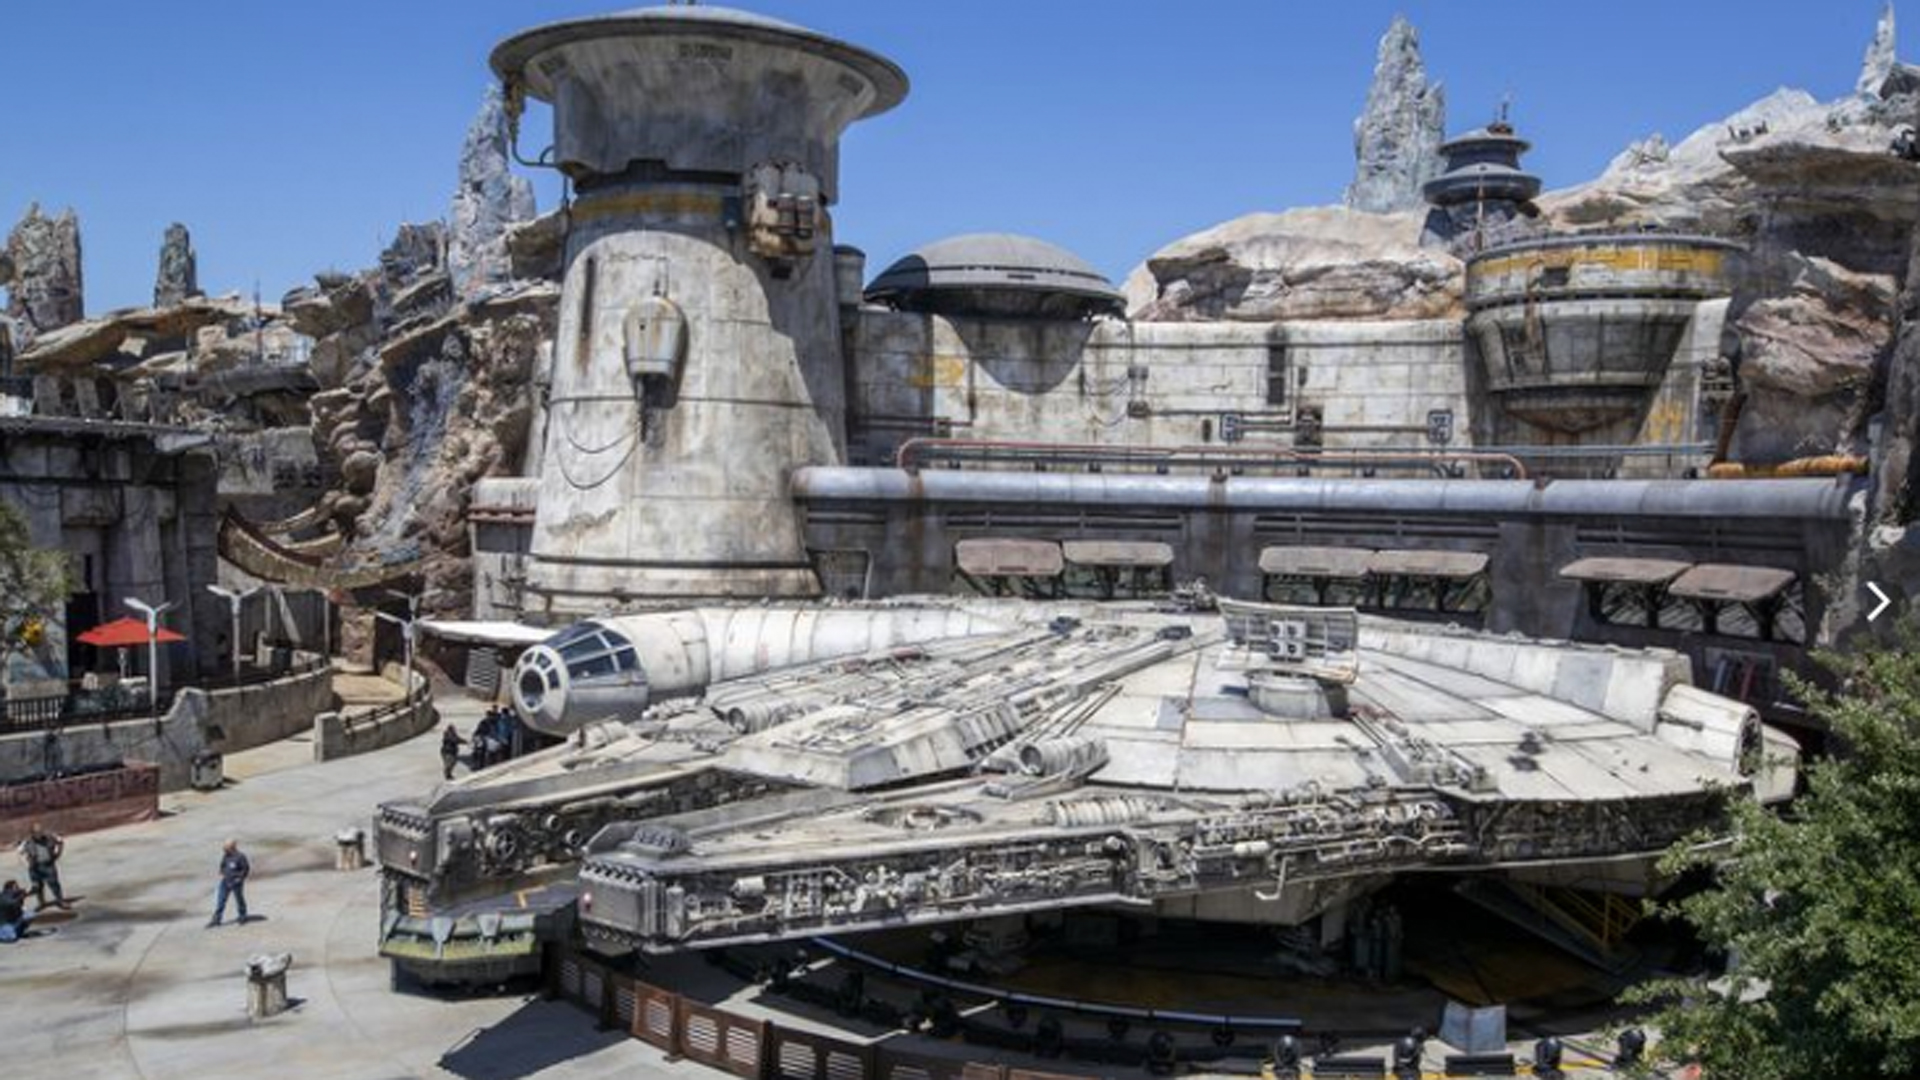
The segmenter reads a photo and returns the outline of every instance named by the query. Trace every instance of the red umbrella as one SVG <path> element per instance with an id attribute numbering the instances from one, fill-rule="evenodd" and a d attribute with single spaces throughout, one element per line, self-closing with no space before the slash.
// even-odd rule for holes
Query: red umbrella
<path id="1" fill-rule="evenodd" d="M 78 635 L 77 640 L 82 643 L 102 647 L 125 647 L 149 644 L 149 635 L 146 622 L 128 616 L 99 626 Z M 158 644 L 185 641 L 184 636 L 161 626 L 151 639 Z"/>

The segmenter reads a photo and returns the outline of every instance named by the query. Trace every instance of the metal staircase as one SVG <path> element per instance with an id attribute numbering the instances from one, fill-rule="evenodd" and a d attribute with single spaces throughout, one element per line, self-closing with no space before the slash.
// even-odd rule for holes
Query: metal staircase
<path id="1" fill-rule="evenodd" d="M 1494 877 L 1471 877 L 1456 884 L 1454 893 L 1599 969 L 1614 973 L 1627 969 L 1637 957 L 1637 952 L 1625 939 L 1643 915 L 1638 901 L 1611 893 L 1543 885 Z"/>

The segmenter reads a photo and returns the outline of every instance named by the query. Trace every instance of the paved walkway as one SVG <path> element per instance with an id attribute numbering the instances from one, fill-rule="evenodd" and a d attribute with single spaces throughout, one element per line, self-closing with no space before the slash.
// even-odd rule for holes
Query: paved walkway
<path id="1" fill-rule="evenodd" d="M 669 1072 L 657 1051 L 618 1034 L 595 1032 L 590 1018 L 571 1006 L 519 996 L 444 999 L 390 992 L 387 965 L 374 952 L 378 918 L 376 871 L 337 872 L 332 836 L 341 828 L 366 825 L 376 802 L 430 786 L 438 771 L 437 743 L 420 738 L 374 754 L 314 765 L 309 741 L 295 739 L 229 758 L 230 786 L 216 793 L 185 792 L 164 798 L 162 820 L 71 838 L 62 870 L 69 893 L 79 895 L 78 917 L 52 933 L 0 949 L 0 1070 L 22 1077 L 338 1077 L 584 1078 Z M 255 867 L 248 894 L 257 922 L 206 930 L 222 838 L 237 837 Z M 298 1007 L 266 1022 L 248 1021 L 243 966 L 252 954 L 287 951 L 295 958 L 287 987 Z M 442 712 L 469 727 L 482 706 L 458 700 L 442 702 Z"/>

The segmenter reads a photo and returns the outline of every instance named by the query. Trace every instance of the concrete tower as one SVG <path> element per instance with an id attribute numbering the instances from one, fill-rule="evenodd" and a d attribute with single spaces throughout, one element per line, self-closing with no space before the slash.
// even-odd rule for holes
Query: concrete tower
<path id="1" fill-rule="evenodd" d="M 838 192 L 838 139 L 853 121 L 885 111 L 905 97 L 907 77 L 885 58 L 790 24 L 721 8 L 667 6 L 559 23 L 519 33 L 491 55 L 515 119 L 525 95 L 551 102 L 555 121 L 551 160 L 573 180 L 561 315 L 550 371 L 540 457 L 541 496 L 530 549 L 527 608 L 556 614 L 591 613 L 626 600 L 815 595 L 819 591 L 788 484 L 798 465 L 843 463 L 845 444 L 843 364 L 829 208 Z"/>

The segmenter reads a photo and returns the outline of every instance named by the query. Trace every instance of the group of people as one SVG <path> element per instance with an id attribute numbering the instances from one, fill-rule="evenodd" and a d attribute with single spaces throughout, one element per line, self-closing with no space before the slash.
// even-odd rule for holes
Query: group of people
<path id="1" fill-rule="evenodd" d="M 37 915 L 50 906 L 65 910 L 72 907 L 63 890 L 58 866 L 65 853 L 65 839 L 35 821 L 17 848 L 27 868 L 29 888 L 22 888 L 15 878 L 0 884 L 0 943 L 14 943 L 26 937 Z M 234 903 L 240 923 L 250 920 L 244 886 L 251 873 L 250 861 L 233 838 L 225 842 L 218 868 L 215 910 L 207 927 L 222 926 L 229 903 Z M 30 913 L 25 903 L 31 897 L 36 904 Z"/>
<path id="2" fill-rule="evenodd" d="M 471 745 L 469 760 L 470 771 L 477 771 L 509 760 L 514 756 L 515 733 L 519 721 L 510 708 L 496 706 L 489 708 L 475 727 L 472 740 L 465 739 L 453 724 L 447 724 L 443 730 L 440 752 L 443 765 L 443 777 L 451 781 L 463 747 Z"/>
<path id="3" fill-rule="evenodd" d="M 28 836 L 17 845 L 27 869 L 30 889 L 23 889 L 16 880 L 10 879 L 0 886 L 0 942 L 13 942 L 25 937 L 36 915 L 51 905 L 65 910 L 71 906 L 65 897 L 58 873 L 58 864 L 65 851 L 64 839 L 37 822 L 30 824 Z M 30 895 L 37 903 L 33 914 L 26 911 L 25 902 Z"/>

